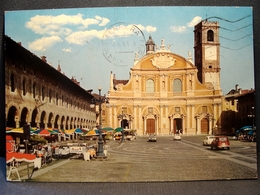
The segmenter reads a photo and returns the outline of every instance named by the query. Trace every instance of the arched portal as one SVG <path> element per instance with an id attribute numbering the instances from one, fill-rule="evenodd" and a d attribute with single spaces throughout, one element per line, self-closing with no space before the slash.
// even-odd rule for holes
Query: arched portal
<path id="1" fill-rule="evenodd" d="M 27 108 L 23 108 L 21 114 L 20 127 L 22 127 L 27 124 L 27 120 L 28 110 Z"/>
<path id="2" fill-rule="evenodd" d="M 43 128 L 45 128 L 45 121 L 46 113 L 44 110 L 41 115 L 40 122 L 40 126 L 41 130 Z"/>
<path id="3" fill-rule="evenodd" d="M 121 122 L 121 127 L 125 129 L 128 129 L 129 128 L 129 124 L 127 119 L 123 119 Z"/>
<path id="4" fill-rule="evenodd" d="M 6 123 L 7 128 L 8 127 L 16 127 L 15 116 L 17 116 L 17 110 L 15 106 L 14 106 L 10 107 L 10 108 L 8 112 L 8 115 Z"/>
<path id="5" fill-rule="evenodd" d="M 146 130 L 147 134 L 155 134 L 156 133 L 155 120 L 155 119 L 150 118 L 146 120 Z"/>
<path id="6" fill-rule="evenodd" d="M 54 118 L 53 113 L 50 113 L 48 118 L 48 122 L 47 127 L 52 128 L 53 126 L 53 116 Z"/>
<path id="7" fill-rule="evenodd" d="M 54 127 L 55 128 L 59 128 L 58 125 L 59 116 L 58 114 L 55 118 Z"/>
<path id="8" fill-rule="evenodd" d="M 206 118 L 202 118 L 201 123 L 201 133 L 204 134 L 208 134 L 209 130 L 209 120 Z"/>
<path id="9" fill-rule="evenodd" d="M 38 113 L 37 109 L 34 109 L 32 113 L 31 120 L 31 127 L 38 127 L 37 124 L 38 120 L 37 122 L 36 119 Z"/>
<path id="10" fill-rule="evenodd" d="M 179 132 L 183 129 L 182 124 L 182 118 L 174 118 L 173 131 L 174 134 L 179 133 L 181 133 Z"/>

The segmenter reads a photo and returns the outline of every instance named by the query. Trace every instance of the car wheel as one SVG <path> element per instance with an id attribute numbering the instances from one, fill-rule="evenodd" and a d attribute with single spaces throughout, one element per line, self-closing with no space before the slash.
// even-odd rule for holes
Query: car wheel
<path id="1" fill-rule="evenodd" d="M 227 147 L 227 150 L 230 150 L 230 147 Z"/>

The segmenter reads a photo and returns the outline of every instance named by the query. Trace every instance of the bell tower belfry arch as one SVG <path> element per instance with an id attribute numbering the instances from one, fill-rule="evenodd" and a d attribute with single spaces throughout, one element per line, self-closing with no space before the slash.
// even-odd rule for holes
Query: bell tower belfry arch
<path id="1" fill-rule="evenodd" d="M 219 31 L 219 23 L 214 21 L 203 20 L 194 27 L 194 47 L 195 57 L 194 55 L 195 63 L 196 67 L 197 65 L 198 71 L 198 78 L 200 82 L 204 84 L 206 83 L 211 84 L 215 91 L 220 89 L 220 54 Z"/>

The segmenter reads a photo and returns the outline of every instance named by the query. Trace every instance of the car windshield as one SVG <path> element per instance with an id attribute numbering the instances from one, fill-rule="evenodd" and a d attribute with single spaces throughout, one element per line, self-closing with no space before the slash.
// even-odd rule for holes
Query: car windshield
<path id="1" fill-rule="evenodd" d="M 222 137 L 218 139 L 221 141 L 226 141 L 228 139 L 226 137 Z"/>

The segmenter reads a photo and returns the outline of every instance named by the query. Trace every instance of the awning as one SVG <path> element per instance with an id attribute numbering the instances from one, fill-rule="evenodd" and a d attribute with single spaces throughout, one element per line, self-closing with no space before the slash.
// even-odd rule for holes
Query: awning
<path id="1" fill-rule="evenodd" d="M 6 163 L 9 163 L 13 161 L 14 160 L 19 162 L 23 161 L 28 162 L 34 162 L 36 158 L 36 155 L 32 154 L 28 154 L 13 152 L 7 152 L 6 155 Z"/>
<path id="2" fill-rule="evenodd" d="M 70 135 L 74 133 L 76 129 L 74 128 L 75 129 L 65 130 L 64 129 L 65 134 L 66 134 Z"/>
<path id="3" fill-rule="evenodd" d="M 51 134 L 49 130 L 45 129 L 40 129 L 42 130 L 37 130 L 32 133 L 37 134 L 41 136 L 50 136 L 50 134 Z"/>
<path id="4" fill-rule="evenodd" d="M 124 129 L 121 127 L 119 127 L 115 129 L 115 132 L 120 132 Z"/>

